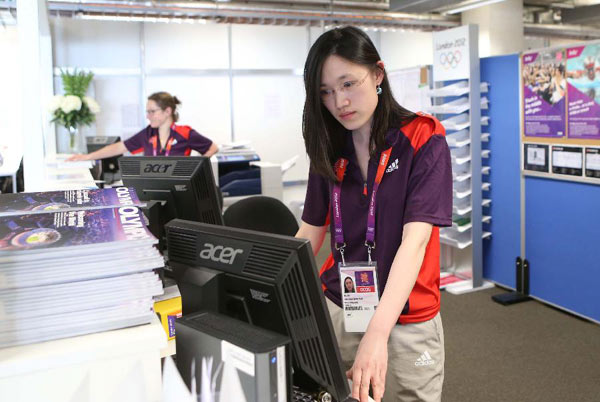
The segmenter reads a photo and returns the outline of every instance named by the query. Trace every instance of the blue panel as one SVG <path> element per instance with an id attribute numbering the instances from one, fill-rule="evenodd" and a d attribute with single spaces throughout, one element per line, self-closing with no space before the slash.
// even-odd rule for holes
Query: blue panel
<path id="1" fill-rule="evenodd" d="M 491 176 L 483 176 L 483 181 L 491 181 L 491 191 L 483 194 L 483 198 L 492 198 L 491 208 L 484 209 L 484 214 L 492 216 L 491 225 L 484 225 L 484 230 L 492 232 L 492 239 L 483 241 L 483 277 L 514 288 L 516 275 L 515 260 L 520 254 L 520 169 L 519 148 L 520 144 L 519 105 L 519 56 L 511 55 L 485 58 L 480 60 L 481 80 L 491 84 L 487 96 L 490 102 L 489 110 L 482 110 L 482 115 L 490 115 L 490 126 L 482 126 L 482 132 L 490 132 L 490 143 L 482 143 L 482 148 L 491 149 L 491 158 L 482 160 L 491 166 Z"/>
<path id="2" fill-rule="evenodd" d="M 528 177 L 526 181 L 526 257 L 530 264 L 530 291 L 532 295 L 600 322 L 600 186 L 595 185 Z"/>

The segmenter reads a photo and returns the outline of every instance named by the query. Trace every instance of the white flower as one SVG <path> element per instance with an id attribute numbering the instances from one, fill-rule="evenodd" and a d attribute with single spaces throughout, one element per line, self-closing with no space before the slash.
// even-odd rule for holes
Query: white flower
<path id="1" fill-rule="evenodd" d="M 64 96 L 60 95 L 56 95 L 51 98 L 51 99 L 48 104 L 48 109 L 49 113 L 53 114 L 56 110 L 60 108 L 62 104 Z"/>
<path id="2" fill-rule="evenodd" d="M 82 105 L 82 101 L 81 100 L 78 96 L 72 95 L 69 95 L 65 96 L 62 102 L 60 107 L 63 111 L 64 113 L 68 113 L 75 110 L 80 110 Z"/>
<path id="3" fill-rule="evenodd" d="M 92 114 L 96 114 L 100 112 L 101 110 L 100 106 L 99 105 L 93 98 L 86 96 L 85 95 L 83 99 Z"/>

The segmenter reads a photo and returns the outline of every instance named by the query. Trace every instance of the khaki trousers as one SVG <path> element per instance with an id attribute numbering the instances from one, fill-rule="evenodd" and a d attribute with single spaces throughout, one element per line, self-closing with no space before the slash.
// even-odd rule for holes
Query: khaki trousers
<path id="1" fill-rule="evenodd" d="M 388 343 L 388 365 L 383 402 L 415 401 L 436 402 L 441 401 L 442 389 L 444 377 L 444 337 L 441 317 L 439 313 L 429 321 L 414 324 L 396 325 L 392 331 Z M 326 298 L 329 311 L 341 354 L 344 371 L 351 368 L 362 334 L 345 332 L 344 327 L 343 310 Z"/>

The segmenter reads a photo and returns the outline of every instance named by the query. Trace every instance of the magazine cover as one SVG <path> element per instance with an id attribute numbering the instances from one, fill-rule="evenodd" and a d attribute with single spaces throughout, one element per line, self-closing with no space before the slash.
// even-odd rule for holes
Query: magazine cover
<path id="1" fill-rule="evenodd" d="M 141 244 L 154 244 L 156 240 L 146 227 L 143 214 L 137 206 L 125 206 L 120 208 L 110 208 L 89 210 L 65 211 L 50 213 L 0 217 L 0 255 L 13 255 L 25 252 L 44 252 L 74 247 L 91 246 L 95 248 L 111 243 L 121 242 L 125 243 L 134 242 Z"/>
<path id="2" fill-rule="evenodd" d="M 98 189 L 87 189 L 43 192 L 8 194 L 0 194 L 0 216 L 55 212 L 61 210 L 74 210 L 91 209 L 111 207 L 117 207 L 127 205 L 143 206 L 146 205 L 139 200 L 133 188 L 121 187 L 116 188 Z"/>
<path id="3" fill-rule="evenodd" d="M 600 140 L 600 43 L 583 46 L 572 47 L 567 50 L 568 112 L 569 138 Z"/>

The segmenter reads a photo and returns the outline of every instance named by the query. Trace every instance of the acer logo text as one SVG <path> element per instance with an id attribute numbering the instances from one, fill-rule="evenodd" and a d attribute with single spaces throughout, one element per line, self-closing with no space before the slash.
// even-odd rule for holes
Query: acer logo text
<path id="1" fill-rule="evenodd" d="M 144 172 L 147 173 L 164 173 L 173 165 L 169 164 L 147 164 L 144 168 Z"/>
<path id="2" fill-rule="evenodd" d="M 218 245 L 216 246 L 209 243 L 204 243 L 204 249 L 199 253 L 200 258 L 213 261 L 231 265 L 234 261 L 235 257 L 239 254 L 243 253 L 243 249 L 235 249 L 231 247 L 226 247 Z"/>

